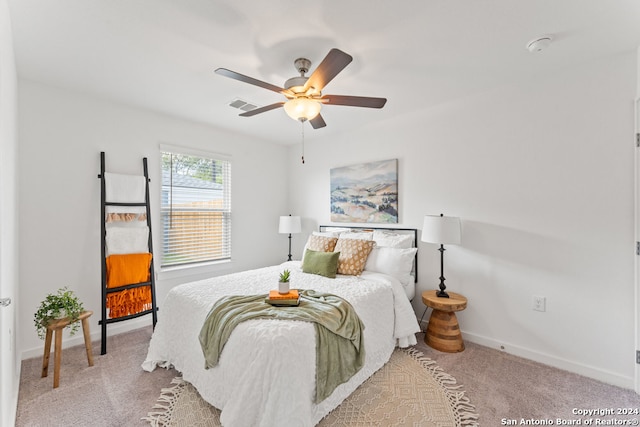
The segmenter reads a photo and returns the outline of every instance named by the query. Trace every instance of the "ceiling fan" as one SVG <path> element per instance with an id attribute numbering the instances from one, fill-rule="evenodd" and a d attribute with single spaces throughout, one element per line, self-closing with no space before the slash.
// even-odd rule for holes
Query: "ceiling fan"
<path id="1" fill-rule="evenodd" d="M 283 107 L 288 115 L 292 118 L 303 122 L 308 120 L 314 129 L 325 127 L 326 123 L 320 114 L 322 104 L 375 108 L 382 108 L 386 102 L 386 98 L 381 98 L 338 95 L 325 95 L 321 92 L 328 83 L 352 61 L 352 56 L 338 49 L 330 49 L 330 51 L 320 64 L 309 77 L 305 76 L 312 62 L 305 58 L 298 58 L 293 62 L 300 75 L 289 79 L 284 83 L 284 88 L 223 68 L 215 69 L 216 73 L 239 81 L 255 85 L 284 95 L 288 100 L 267 105 L 241 114 L 239 116 L 248 117 L 278 108 Z"/>

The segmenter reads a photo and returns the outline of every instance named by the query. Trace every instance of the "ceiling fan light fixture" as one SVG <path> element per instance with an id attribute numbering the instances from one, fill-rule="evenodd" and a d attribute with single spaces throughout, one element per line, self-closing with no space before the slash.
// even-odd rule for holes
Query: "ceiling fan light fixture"
<path id="1" fill-rule="evenodd" d="M 289 79 L 285 81 L 284 87 L 289 90 L 295 93 L 300 93 L 304 92 L 304 88 L 306 81 L 307 83 L 308 78 L 303 76 L 297 76 Z"/>
<path id="2" fill-rule="evenodd" d="M 347 106 L 373 108 L 381 109 L 386 103 L 386 98 L 380 98 L 356 96 L 334 95 L 323 96 L 322 92 L 326 85 L 337 75 L 353 60 L 353 56 L 333 47 L 309 77 L 305 76 L 312 62 L 304 58 L 299 58 L 293 63 L 300 75 L 287 80 L 283 88 L 224 68 L 216 68 L 215 73 L 241 82 L 250 84 L 284 95 L 287 101 L 277 102 L 239 114 L 243 117 L 249 117 L 283 107 L 288 115 L 293 119 L 302 123 L 309 121 L 312 128 L 317 129 L 325 127 L 326 123 L 320 113 L 323 104 L 338 106 Z"/>
<path id="3" fill-rule="evenodd" d="M 319 114 L 322 106 L 321 103 L 311 99 L 303 97 L 298 97 L 287 101 L 284 105 L 285 112 L 294 120 L 301 121 L 311 120 Z"/>

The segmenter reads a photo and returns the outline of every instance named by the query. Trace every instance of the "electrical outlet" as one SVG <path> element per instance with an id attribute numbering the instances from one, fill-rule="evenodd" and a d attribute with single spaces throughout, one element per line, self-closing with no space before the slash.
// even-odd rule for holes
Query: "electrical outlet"
<path id="1" fill-rule="evenodd" d="M 534 295 L 532 299 L 532 309 L 536 311 L 545 312 L 546 310 L 546 297 L 542 296 L 536 296 Z"/>

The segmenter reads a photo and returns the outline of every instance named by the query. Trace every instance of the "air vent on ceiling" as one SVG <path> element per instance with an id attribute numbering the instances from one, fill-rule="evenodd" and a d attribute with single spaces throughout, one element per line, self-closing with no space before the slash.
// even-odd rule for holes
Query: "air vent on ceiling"
<path id="1" fill-rule="evenodd" d="M 246 101 L 236 98 L 228 105 L 232 107 L 240 109 L 244 111 L 250 111 L 256 108 L 257 108 L 257 106 Z"/>

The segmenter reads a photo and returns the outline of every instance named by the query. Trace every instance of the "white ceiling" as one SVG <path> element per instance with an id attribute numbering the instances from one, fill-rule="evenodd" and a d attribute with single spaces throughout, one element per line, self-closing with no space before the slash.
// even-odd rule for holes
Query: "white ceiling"
<path id="1" fill-rule="evenodd" d="M 382 110 L 327 105 L 321 110 L 328 127 L 316 130 L 305 124 L 305 139 L 323 138 L 416 111 L 505 84 L 512 84 L 597 58 L 632 50 L 640 46 L 640 0 L 307 0 L 9 0 L 19 77 L 75 90 L 285 144 L 299 143 L 300 124 L 287 117 L 282 108 L 248 118 L 237 116 L 241 111 L 227 106 L 236 97 L 262 106 L 284 99 L 280 94 L 214 74 L 214 69 L 224 67 L 279 86 L 297 74 L 292 61 L 301 56 L 312 60 L 311 71 L 334 46 L 352 55 L 354 59 L 322 92 L 333 94 L 385 97 L 389 100 Z M 545 33 L 555 40 L 547 50 L 533 55 L 525 47 L 530 40 Z"/>

